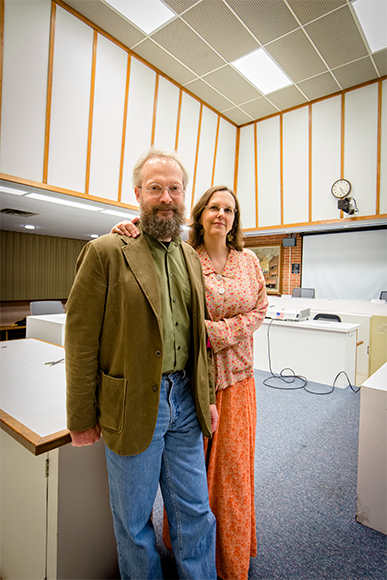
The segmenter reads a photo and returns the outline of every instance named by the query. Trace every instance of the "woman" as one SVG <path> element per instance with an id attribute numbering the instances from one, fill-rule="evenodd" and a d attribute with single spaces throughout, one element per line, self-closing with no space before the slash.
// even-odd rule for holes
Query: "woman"
<path id="1" fill-rule="evenodd" d="M 256 418 L 256 402 L 253 361 L 253 332 L 263 323 L 268 305 L 264 279 L 257 258 L 253 252 L 243 248 L 239 203 L 233 192 L 225 186 L 216 186 L 207 190 L 194 207 L 192 213 L 192 222 L 188 241 L 198 252 L 202 265 L 205 282 L 207 304 L 211 320 L 206 321 L 209 344 L 213 352 L 213 369 L 217 389 L 218 427 L 211 441 L 206 440 L 205 447 L 208 470 L 208 481 L 210 505 L 217 522 L 216 566 L 218 576 L 224 580 L 247 580 L 251 557 L 257 556 L 254 495 L 254 465 Z M 120 233 L 135 232 L 132 225 L 118 224 L 112 231 Z"/>

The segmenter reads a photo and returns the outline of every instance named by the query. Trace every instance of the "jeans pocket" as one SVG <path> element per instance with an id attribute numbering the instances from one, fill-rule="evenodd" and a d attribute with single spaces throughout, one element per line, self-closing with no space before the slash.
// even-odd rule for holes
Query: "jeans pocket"
<path id="1" fill-rule="evenodd" d="M 114 432 L 121 432 L 123 428 L 127 385 L 127 380 L 124 378 L 118 378 L 107 375 L 100 370 L 99 373 L 99 384 L 97 398 L 98 411 L 99 415 L 98 419 L 101 427 Z"/>

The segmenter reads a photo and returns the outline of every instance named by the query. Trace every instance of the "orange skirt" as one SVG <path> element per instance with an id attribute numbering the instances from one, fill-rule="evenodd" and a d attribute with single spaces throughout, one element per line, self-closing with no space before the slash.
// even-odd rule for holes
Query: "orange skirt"
<path id="1" fill-rule="evenodd" d="M 254 493 L 254 466 L 256 423 L 256 395 L 254 377 L 238 382 L 233 386 L 218 391 L 216 403 L 219 415 L 218 427 L 210 444 L 210 450 L 208 458 L 209 441 L 206 437 L 204 445 L 208 467 L 207 472 L 210 505 L 216 519 L 216 564 L 218 576 L 224 580 L 247 580 L 250 562 L 250 557 L 256 557 L 257 551 Z M 167 520 L 164 517 L 164 543 L 170 547 Z"/>

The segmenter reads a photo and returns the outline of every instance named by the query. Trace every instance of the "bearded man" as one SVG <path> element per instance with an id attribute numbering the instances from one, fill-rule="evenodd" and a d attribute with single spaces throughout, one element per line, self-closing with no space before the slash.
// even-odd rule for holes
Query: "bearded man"
<path id="1" fill-rule="evenodd" d="M 200 261 L 195 251 L 179 238 L 185 210 L 184 203 L 187 173 L 177 154 L 151 149 L 138 160 L 133 171 L 133 183 L 141 217 L 140 235 L 134 239 L 111 233 L 86 244 L 78 259 L 76 277 L 66 307 L 67 314 L 65 340 L 68 427 L 74 446 L 91 445 L 104 435 L 111 502 L 121 578 L 139 580 L 163 578 L 151 515 L 159 483 L 168 517 L 172 545 L 180 578 L 196 580 L 216 580 L 215 557 L 215 519 L 209 507 L 202 436 L 212 437 L 217 421 L 215 395 L 204 322 L 206 316 L 205 295 Z"/>

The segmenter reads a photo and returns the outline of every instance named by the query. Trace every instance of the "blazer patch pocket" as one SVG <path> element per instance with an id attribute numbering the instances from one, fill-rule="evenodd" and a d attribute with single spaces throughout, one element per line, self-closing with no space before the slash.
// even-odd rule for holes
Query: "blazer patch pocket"
<path id="1" fill-rule="evenodd" d="M 99 416 L 99 424 L 105 429 L 116 432 L 121 432 L 123 428 L 124 420 L 125 405 L 127 385 L 127 380 L 124 378 L 117 378 L 107 375 L 100 370 L 99 373 L 99 384 L 97 401 Z"/>

